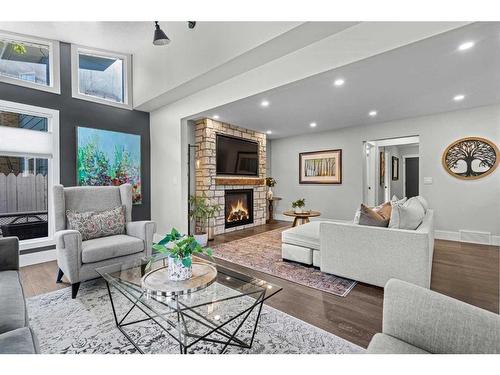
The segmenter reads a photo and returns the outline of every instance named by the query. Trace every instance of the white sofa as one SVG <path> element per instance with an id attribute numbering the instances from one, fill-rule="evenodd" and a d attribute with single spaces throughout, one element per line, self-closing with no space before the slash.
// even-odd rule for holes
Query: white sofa
<path id="1" fill-rule="evenodd" d="M 316 221 L 283 231 L 282 239 L 282 255 L 283 259 L 294 261 L 319 267 L 324 272 L 382 287 L 392 278 L 403 280 L 426 288 L 430 287 L 434 241 L 434 210 L 428 209 L 422 222 L 416 230 L 407 230 L 366 226 L 344 221 Z"/>

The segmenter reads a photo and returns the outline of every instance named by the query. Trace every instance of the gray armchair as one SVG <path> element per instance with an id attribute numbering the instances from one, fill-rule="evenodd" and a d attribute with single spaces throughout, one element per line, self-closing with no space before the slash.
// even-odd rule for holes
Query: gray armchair
<path id="1" fill-rule="evenodd" d="M 153 236 L 156 229 L 155 223 L 151 221 L 131 222 L 132 200 L 132 189 L 130 184 L 125 184 L 118 187 L 65 187 L 58 185 L 53 187 L 54 198 L 55 238 L 59 271 L 57 277 L 59 283 L 64 274 L 72 285 L 72 299 L 76 297 L 81 282 L 99 277 L 95 269 L 104 266 L 116 263 L 125 262 L 151 255 Z M 125 204 L 126 210 L 126 233 L 83 241 L 79 231 L 67 229 L 66 210 L 72 210 L 77 212 L 98 211 L 114 208 Z"/>
<path id="2" fill-rule="evenodd" d="M 368 354 L 482 354 L 493 353 L 500 354 L 500 319 L 499 315 L 427 289 L 392 278 L 386 285 L 384 291 L 383 324 L 382 333 L 375 334 L 368 347 Z"/>

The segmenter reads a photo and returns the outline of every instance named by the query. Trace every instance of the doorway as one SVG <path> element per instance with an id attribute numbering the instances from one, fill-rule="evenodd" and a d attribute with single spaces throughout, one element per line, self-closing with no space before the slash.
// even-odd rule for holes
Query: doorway
<path id="1" fill-rule="evenodd" d="M 409 197 L 418 195 L 419 191 L 419 136 L 409 136 L 396 138 L 365 141 L 363 145 L 364 169 L 363 179 L 364 183 L 363 190 L 363 202 L 369 206 L 376 206 L 388 201 L 394 196 L 400 199 L 406 196 Z"/>

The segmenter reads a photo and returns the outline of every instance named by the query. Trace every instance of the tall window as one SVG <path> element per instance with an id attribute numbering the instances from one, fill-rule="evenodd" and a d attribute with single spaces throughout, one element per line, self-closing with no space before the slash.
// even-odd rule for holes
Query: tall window
<path id="1" fill-rule="evenodd" d="M 21 239 L 23 247 L 35 246 L 46 243 L 50 243 L 54 232 L 53 219 L 50 214 L 51 200 L 50 192 L 53 185 L 59 182 L 59 119 L 58 111 L 0 100 L 0 236 L 16 236 Z"/>
<path id="2" fill-rule="evenodd" d="M 59 76 L 59 43 L 55 41 L 37 39 L 16 34 L 4 33 L 0 33 L 0 81 L 56 93 L 60 93 Z"/>
<path id="3" fill-rule="evenodd" d="M 130 56 L 114 53 L 96 50 L 92 50 L 76 46 L 72 46 L 72 85 L 73 97 L 86 100 L 127 108 L 131 108 L 132 104 L 131 97 L 131 69 Z"/>

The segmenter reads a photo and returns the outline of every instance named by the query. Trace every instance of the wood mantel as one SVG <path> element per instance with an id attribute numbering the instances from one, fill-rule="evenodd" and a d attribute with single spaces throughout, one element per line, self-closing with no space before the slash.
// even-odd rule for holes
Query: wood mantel
<path id="1" fill-rule="evenodd" d="M 215 184 L 218 185 L 244 185 L 261 186 L 265 184 L 265 179 L 263 178 L 251 178 L 231 177 L 216 177 L 215 180 Z"/>

